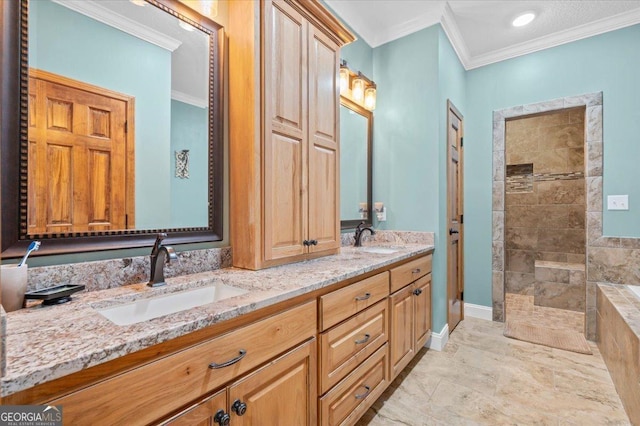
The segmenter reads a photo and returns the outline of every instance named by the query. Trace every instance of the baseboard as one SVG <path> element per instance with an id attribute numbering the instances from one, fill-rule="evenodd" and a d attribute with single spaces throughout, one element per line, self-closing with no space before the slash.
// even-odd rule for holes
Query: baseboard
<path id="1" fill-rule="evenodd" d="M 442 330 L 438 333 L 432 333 L 430 339 L 426 342 L 425 346 L 430 349 L 438 351 L 442 351 L 449 339 L 449 329 L 448 324 L 445 324 Z"/>
<path id="2" fill-rule="evenodd" d="M 493 320 L 492 309 L 493 308 L 481 305 L 470 304 L 465 302 L 464 305 L 464 317 L 471 317 L 491 321 Z"/>

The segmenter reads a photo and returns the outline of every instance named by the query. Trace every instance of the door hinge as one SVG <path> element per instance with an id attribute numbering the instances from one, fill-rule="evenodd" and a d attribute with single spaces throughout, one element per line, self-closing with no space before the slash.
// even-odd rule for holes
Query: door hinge
<path id="1" fill-rule="evenodd" d="M 124 132 L 127 133 L 128 133 L 128 121 L 125 121 L 124 126 Z"/>
<path id="2" fill-rule="evenodd" d="M 463 147 L 464 141 L 464 137 L 461 137 L 460 142 L 460 146 Z"/>
<path id="3" fill-rule="evenodd" d="M 464 292 L 463 290 L 460 294 L 460 300 L 463 301 L 464 301 Z"/>
<path id="4" fill-rule="evenodd" d="M 126 214 L 125 217 L 125 229 L 128 229 L 129 228 L 128 223 L 128 214 Z"/>
<path id="5" fill-rule="evenodd" d="M 463 224 L 464 222 L 464 216 L 462 213 L 460 216 L 460 224 Z"/>

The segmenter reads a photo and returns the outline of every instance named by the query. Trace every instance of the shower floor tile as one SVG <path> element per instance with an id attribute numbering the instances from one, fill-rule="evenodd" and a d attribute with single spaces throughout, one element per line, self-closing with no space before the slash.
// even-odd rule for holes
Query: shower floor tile
<path id="1" fill-rule="evenodd" d="M 516 320 L 534 325 L 558 329 L 566 329 L 577 332 L 584 333 L 585 325 L 585 314 L 580 312 L 534 305 L 534 296 L 506 293 L 505 297 L 506 311 L 506 320 Z"/>

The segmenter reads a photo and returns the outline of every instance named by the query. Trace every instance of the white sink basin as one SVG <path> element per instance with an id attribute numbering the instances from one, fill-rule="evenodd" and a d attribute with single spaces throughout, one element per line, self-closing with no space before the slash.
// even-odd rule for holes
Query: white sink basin
<path id="1" fill-rule="evenodd" d="M 132 302 L 105 308 L 95 310 L 117 325 L 128 325 L 137 323 L 211 303 L 247 293 L 247 290 L 237 288 L 219 283 L 214 285 L 181 291 L 144 299 L 140 299 Z"/>
<path id="2" fill-rule="evenodd" d="M 363 247 L 360 247 L 358 250 L 362 252 L 380 254 L 390 254 L 398 252 L 398 250 L 396 249 L 385 247 L 377 247 L 373 246 L 365 247 L 367 246 Z"/>

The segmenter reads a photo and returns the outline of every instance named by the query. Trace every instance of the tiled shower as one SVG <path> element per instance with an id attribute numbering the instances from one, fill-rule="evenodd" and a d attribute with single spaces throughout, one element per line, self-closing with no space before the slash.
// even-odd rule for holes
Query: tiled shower
<path id="1" fill-rule="evenodd" d="M 507 120 L 505 124 L 505 158 L 506 162 L 505 191 L 505 285 L 508 320 L 519 320 L 536 310 L 544 312 L 545 322 L 554 327 L 566 327 L 582 332 L 584 328 L 584 315 L 586 306 L 585 269 L 586 237 L 585 223 L 586 207 L 584 165 L 585 108 L 581 107 Z M 534 315 L 539 319 L 543 315 Z"/>

